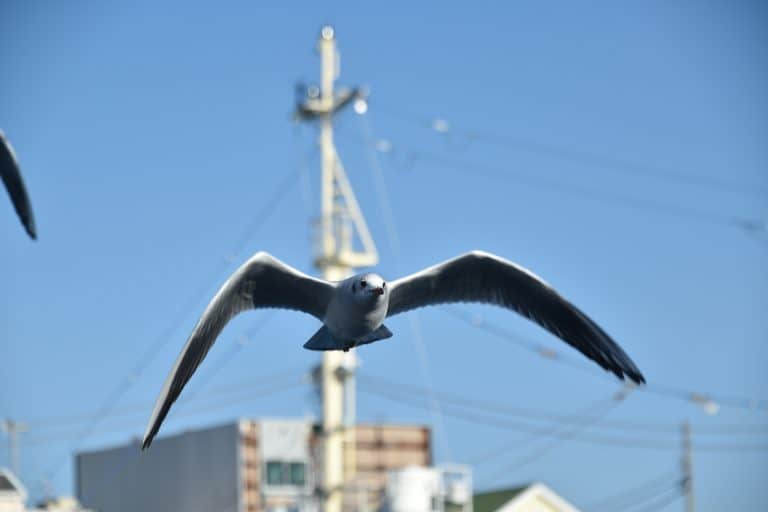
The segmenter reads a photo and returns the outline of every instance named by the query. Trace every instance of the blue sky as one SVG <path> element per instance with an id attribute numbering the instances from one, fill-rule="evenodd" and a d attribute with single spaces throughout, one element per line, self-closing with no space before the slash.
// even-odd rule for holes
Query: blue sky
<path id="1" fill-rule="evenodd" d="M 291 123 L 295 82 L 316 80 L 320 65 L 313 46 L 322 23 L 335 24 L 342 56 L 342 84 L 370 87 L 370 110 L 363 120 L 350 111 L 337 119 L 338 148 L 380 251 L 379 272 L 389 279 L 478 247 L 530 267 L 600 323 L 631 355 L 652 385 L 757 400 L 768 398 L 767 239 L 729 221 L 768 217 L 768 34 L 768 9 L 759 2 L 589 2 L 527 2 L 452 4 L 317 2 L 284 7 L 237 1 L 218 6 L 194 2 L 4 2 L 0 9 L 0 123 L 19 155 L 37 219 L 39 242 L 28 241 L 8 201 L 0 197 L 0 362 L 0 415 L 30 424 L 22 443 L 22 478 L 37 496 L 47 483 L 56 493 L 73 493 L 72 451 L 125 442 L 141 433 L 159 388 L 199 313 L 225 277 L 254 251 L 264 250 L 303 270 L 313 271 L 310 221 L 318 214 L 319 167 L 313 127 Z M 620 385 L 514 347 L 435 308 L 388 322 L 396 337 L 360 350 L 363 374 L 453 395 L 567 416 L 609 398 Z M 476 424 L 450 415 L 450 405 L 421 409 L 368 392 L 360 379 L 359 419 L 436 423 L 436 460 L 466 462 L 510 442 L 510 451 L 474 469 L 479 488 L 541 480 L 583 507 L 677 469 L 680 450 L 583 442 L 583 429 L 523 467 L 505 467 L 549 442 L 496 426 Z M 300 347 L 317 327 L 315 319 L 284 312 L 243 314 L 228 326 L 188 389 L 190 414 L 172 412 L 160 435 L 242 416 L 300 416 L 318 413 L 309 383 L 194 412 L 193 402 L 212 404 L 217 390 L 251 381 L 277 374 L 298 375 L 319 359 Z M 672 427 L 687 419 L 693 424 L 695 485 L 700 511 L 766 506 L 767 411 L 724 406 L 712 417 L 690 402 L 638 390 L 603 418 Z M 570 348 L 515 315 L 484 307 L 459 307 L 582 363 L 590 365 Z M 676 433 L 616 431 L 611 436 L 679 443 Z M 120 396 L 113 413 L 95 426 L 79 416 L 96 414 L 110 396 Z M 375 139 L 387 139 L 394 150 L 372 154 L 366 143 L 366 125 Z M 283 183 L 287 190 L 263 224 L 258 217 Z M 444 135 L 427 126 L 434 118 L 446 119 L 451 129 Z M 381 197 L 387 195 L 394 214 L 389 222 Z M 378 164 L 386 192 L 376 178 Z"/>

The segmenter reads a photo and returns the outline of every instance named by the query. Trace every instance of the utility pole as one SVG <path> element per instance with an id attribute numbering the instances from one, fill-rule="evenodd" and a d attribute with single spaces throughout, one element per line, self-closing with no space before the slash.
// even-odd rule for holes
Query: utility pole
<path id="1" fill-rule="evenodd" d="M 17 477 L 20 477 L 19 470 L 19 451 L 18 434 L 26 432 L 28 428 L 26 424 L 17 422 L 7 418 L 0 422 L 0 430 L 2 430 L 8 434 L 9 442 L 9 451 L 10 465 L 13 472 Z"/>
<path id="2" fill-rule="evenodd" d="M 321 180 L 321 213 L 315 259 L 315 264 L 324 279 L 332 281 L 342 280 L 353 274 L 355 268 L 371 266 L 378 262 L 377 251 L 333 142 L 333 116 L 352 101 L 364 101 L 359 90 L 344 90 L 334 93 L 334 83 L 339 73 L 339 62 L 333 26 L 322 26 L 318 45 L 321 61 L 321 76 L 320 87 L 309 88 L 307 98 L 298 105 L 295 117 L 303 121 L 320 120 Z M 323 353 L 320 374 L 322 401 L 323 450 L 321 499 L 323 512 L 342 512 L 344 482 L 355 473 L 354 406 L 354 348 L 351 352 L 329 351 Z M 362 248 L 355 249 L 355 234 Z M 358 111 L 365 110 L 355 105 Z"/>
<path id="3" fill-rule="evenodd" d="M 681 463 L 683 476 L 682 489 L 685 496 L 685 500 L 686 512 L 695 512 L 695 503 L 693 489 L 692 451 L 691 434 L 691 430 L 688 421 L 684 421 L 681 431 L 682 435 L 682 454 Z"/>

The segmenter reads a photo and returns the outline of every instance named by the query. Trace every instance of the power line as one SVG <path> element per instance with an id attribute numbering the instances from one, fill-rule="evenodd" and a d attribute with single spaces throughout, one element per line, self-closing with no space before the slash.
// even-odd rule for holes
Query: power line
<path id="1" fill-rule="evenodd" d="M 665 490 L 671 482 L 680 485 L 676 480 L 679 479 L 679 472 L 675 470 L 663 474 L 652 479 L 647 480 L 620 493 L 611 495 L 598 501 L 591 503 L 584 508 L 591 511 L 598 511 L 603 508 L 607 512 L 636 503 L 640 500 L 649 496 L 657 495 L 661 490 Z"/>
<path id="2" fill-rule="evenodd" d="M 520 457 L 516 458 L 513 462 L 506 465 L 493 476 L 487 479 L 486 482 L 495 482 L 511 473 L 540 459 L 561 443 L 573 438 L 585 429 L 596 423 L 621 403 L 631 391 L 632 388 L 624 388 L 620 392 L 612 394 L 608 401 L 602 400 L 586 409 L 583 413 L 573 418 L 572 422 L 555 425 L 548 433 L 551 437 L 548 443 Z M 504 452 L 500 450 L 496 456 L 500 455 Z M 532 436 L 529 440 L 536 440 Z"/>
<path id="3" fill-rule="evenodd" d="M 245 346 L 250 342 L 250 338 L 264 327 L 272 317 L 273 311 L 267 311 L 262 317 L 260 322 L 249 329 L 242 335 L 237 340 L 230 348 L 230 350 L 217 359 L 214 363 L 209 365 L 207 370 L 198 381 L 196 388 L 186 396 L 182 402 L 193 399 L 196 394 L 200 392 L 215 376 L 221 370 L 238 354 L 242 351 Z"/>
<path id="4" fill-rule="evenodd" d="M 597 408 L 601 404 L 612 403 L 614 399 L 601 400 L 590 406 L 584 411 L 574 415 L 566 415 L 534 409 L 493 402 L 487 400 L 461 396 L 444 392 L 434 393 L 442 402 L 462 408 L 467 408 L 477 410 L 494 415 L 508 416 L 536 421 L 563 423 L 571 422 L 585 415 L 590 411 Z M 659 422 L 603 419 L 600 424 L 591 426 L 598 429 L 661 434 L 665 434 L 676 439 L 679 434 L 680 428 L 678 422 Z M 746 425 L 722 425 L 715 427 L 696 427 L 697 435 L 726 435 L 730 436 L 739 435 L 768 435 L 768 426 Z M 360 375 L 361 379 L 375 385 L 408 395 L 426 395 L 430 392 L 423 388 L 394 381 L 365 373 Z"/>
<path id="5" fill-rule="evenodd" d="M 570 423 L 602 404 L 611 403 L 613 399 L 599 401 L 580 413 L 568 415 L 492 402 L 486 400 L 466 397 L 401 383 L 368 374 L 361 374 L 359 379 L 397 392 L 409 395 L 431 396 L 440 401 L 462 408 L 470 408 L 494 415 L 508 416 L 550 423 Z M 186 399 L 183 403 L 197 402 L 198 399 L 217 397 L 246 392 L 251 388 L 291 378 L 302 373 L 302 368 L 296 367 L 261 377 L 210 390 Z M 664 434 L 676 437 L 679 433 L 679 424 L 675 422 L 657 422 L 630 420 L 603 419 L 600 423 L 591 427 L 603 430 Z M 768 434 L 768 426 L 732 424 L 708 427 L 704 426 L 696 426 L 696 435 L 758 436 Z M 94 420 L 96 413 L 79 413 L 81 414 L 36 418 L 30 422 L 32 430 L 53 429 Z M 123 406 L 114 410 L 110 418 L 123 417 L 146 413 L 153 403 L 143 403 Z"/>
<path id="6" fill-rule="evenodd" d="M 638 390 L 644 392 L 681 400 L 701 406 L 708 412 L 713 413 L 722 405 L 749 410 L 768 410 L 768 400 L 756 400 L 743 397 L 723 396 L 714 395 L 710 393 L 689 390 L 663 385 L 650 384 L 639 387 Z M 607 374 L 597 371 L 591 367 L 579 362 L 575 362 L 564 357 L 558 352 L 553 349 L 544 349 L 543 345 L 531 342 L 513 335 L 501 327 L 485 320 L 478 316 L 471 316 L 453 309 L 442 308 L 444 312 L 475 328 L 485 331 L 505 341 L 513 343 L 546 358 L 546 359 L 573 367 L 576 367 L 607 379 Z"/>
<path id="7" fill-rule="evenodd" d="M 291 368 L 254 379 L 250 379 L 225 386 L 205 391 L 192 398 L 184 401 L 187 403 L 205 399 L 226 396 L 243 392 L 279 381 L 289 380 L 305 373 L 302 366 Z M 31 429 L 36 432 L 41 430 L 61 428 L 70 425 L 91 422 L 97 418 L 97 411 L 59 416 L 42 417 L 30 420 Z M 108 419 L 135 415 L 139 414 L 144 415 L 155 404 L 151 402 L 141 402 L 122 406 L 114 409 L 113 413 Z"/>
<path id="8" fill-rule="evenodd" d="M 255 385 L 251 382 L 247 385 L 240 384 L 229 389 L 221 390 L 200 395 L 191 401 L 186 401 L 179 406 L 179 410 L 172 419 L 194 415 L 216 409 L 228 407 L 234 404 L 246 402 L 295 387 L 306 382 L 306 373 L 299 374 L 282 372 L 281 374 L 276 374 L 265 377 Z M 113 419 L 122 416 L 136 416 L 141 413 L 141 418 L 123 422 L 116 426 L 112 426 L 100 433 L 112 433 L 121 431 L 126 428 L 134 428 L 142 426 L 147 408 L 153 404 L 145 404 L 140 406 L 135 406 L 132 411 L 125 411 L 121 414 L 115 414 L 109 418 Z M 71 431 L 58 432 L 45 436 L 38 436 L 30 438 L 29 445 L 47 444 L 52 442 L 71 440 L 78 437 L 81 432 L 80 428 Z"/>
<path id="9" fill-rule="evenodd" d="M 446 403 L 443 407 L 443 413 L 452 417 L 480 425 L 521 432 L 547 437 L 558 437 L 550 429 L 524 422 L 505 419 L 492 414 L 483 414 L 476 411 L 468 411 L 468 407 L 459 407 Z M 581 433 L 570 438 L 581 441 L 601 445 L 609 445 L 640 449 L 679 450 L 679 443 L 672 441 L 649 438 L 638 438 L 616 437 L 587 433 Z M 388 385 L 384 386 L 377 385 L 366 378 L 360 377 L 361 391 L 382 397 L 397 403 L 421 409 L 429 410 L 429 402 L 421 399 L 413 392 L 400 392 Z M 708 451 L 745 451 L 768 450 L 768 444 L 746 444 L 710 443 L 697 445 L 697 450 Z"/>
<path id="10" fill-rule="evenodd" d="M 718 191 L 727 191 L 740 194 L 765 196 L 768 192 L 765 187 L 749 184 L 738 183 L 714 177 L 700 175 L 633 162 L 627 160 L 592 152 L 563 147 L 486 131 L 477 131 L 455 130 L 446 120 L 437 118 L 430 120 L 420 119 L 404 113 L 386 109 L 379 109 L 378 111 L 390 116 L 431 131 L 447 138 L 458 138 L 467 145 L 474 143 L 480 143 L 506 149 L 517 150 L 585 165 L 590 169 L 629 175 L 637 175 L 664 180 L 684 185 L 703 187 Z"/>
<path id="11" fill-rule="evenodd" d="M 682 496 L 679 482 L 676 482 L 655 494 L 641 499 L 620 509 L 612 509 L 613 512 L 646 512 L 657 511 L 662 509 L 671 503 L 677 500 Z M 642 508 L 636 508 L 641 505 L 645 505 Z"/>
<path id="12" fill-rule="evenodd" d="M 411 168 L 418 163 L 437 165 L 454 171 L 498 179 L 512 180 L 525 186 L 552 191 L 585 199 L 647 212 L 675 217 L 685 220 L 734 228 L 753 236 L 768 232 L 768 221 L 745 217 L 724 215 L 662 202 L 653 199 L 598 190 L 565 183 L 524 172 L 514 171 L 504 167 L 475 162 L 459 161 L 452 156 L 444 156 L 418 149 L 406 148 L 401 166 Z M 380 152 L 396 155 L 404 151 L 387 140 L 382 139 L 373 143 L 366 143 Z M 754 186 L 744 190 L 758 190 Z"/>
<path id="13" fill-rule="evenodd" d="M 373 146 L 373 135 L 367 115 L 359 116 L 370 166 L 373 176 L 374 187 L 377 193 L 380 212 L 384 220 L 389 245 L 396 259 L 396 268 L 400 267 L 400 240 L 394 215 L 380 160 Z M 442 415 L 440 402 L 434 392 L 433 378 L 426 346 L 422 332 L 420 318 L 417 312 L 413 312 L 409 317 L 409 323 L 411 331 L 410 339 L 417 356 L 423 380 L 429 391 L 432 418 L 437 430 L 437 438 L 441 440 L 449 459 L 452 458 L 450 445 L 447 439 L 447 434 Z"/>
<path id="14" fill-rule="evenodd" d="M 72 450 L 77 450 L 93 433 L 102 421 L 112 413 L 120 399 L 133 385 L 163 348 L 173 339 L 172 335 L 189 315 L 194 311 L 200 296 L 204 294 L 211 286 L 206 286 L 190 297 L 182 310 L 183 314 L 172 324 L 148 347 L 128 374 L 110 393 L 99 408 L 95 418 L 91 425 L 84 429 Z M 266 222 L 297 179 L 300 171 L 295 171 L 286 176 L 280 183 L 269 201 L 265 203 L 236 245 L 236 254 L 241 252 L 248 240 L 252 238 L 254 232 Z M 46 477 L 52 480 L 66 463 L 67 458 L 65 456 L 46 473 Z M 218 271 L 217 275 L 228 266 L 230 262 L 226 261 L 224 266 Z"/>
<path id="15" fill-rule="evenodd" d="M 672 494 L 665 498 L 649 504 L 647 507 L 633 511 L 636 512 L 656 512 L 660 511 L 664 509 L 669 505 L 680 499 L 681 495 L 679 494 Z"/>
<path id="16" fill-rule="evenodd" d="M 756 220 L 712 213 L 662 202 L 651 199 L 586 188 L 575 185 L 518 172 L 499 166 L 467 161 L 463 161 L 419 150 L 412 153 L 410 159 L 412 163 L 424 162 L 459 172 L 499 179 L 513 180 L 517 183 L 528 187 L 556 191 L 560 193 L 612 205 L 626 207 L 651 213 L 671 216 L 686 220 L 725 227 L 737 228 L 745 232 L 761 222 Z"/>
<path id="17" fill-rule="evenodd" d="M 550 191 L 615 206 L 625 207 L 658 215 L 672 216 L 684 220 L 724 227 L 734 228 L 756 237 L 768 231 L 768 221 L 738 216 L 725 215 L 658 201 L 653 199 L 588 188 L 514 170 L 501 166 L 463 160 L 418 149 L 409 148 L 403 149 L 383 139 L 371 144 L 376 150 L 393 156 L 403 153 L 404 157 L 403 161 L 395 164 L 408 169 L 419 163 L 438 166 L 457 172 L 483 176 L 493 179 L 512 180 L 524 186 Z"/>

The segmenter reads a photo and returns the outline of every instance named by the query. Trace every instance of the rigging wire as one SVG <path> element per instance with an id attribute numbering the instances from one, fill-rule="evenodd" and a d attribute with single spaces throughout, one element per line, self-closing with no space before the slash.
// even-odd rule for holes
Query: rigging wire
<path id="1" fill-rule="evenodd" d="M 647 384 L 638 388 L 639 391 L 681 400 L 701 406 L 708 412 L 716 412 L 720 405 L 754 411 L 757 410 L 764 411 L 768 410 L 768 401 L 739 397 L 714 395 L 710 393 L 688 390 L 665 385 Z M 545 349 L 542 345 L 523 340 L 511 334 L 503 328 L 484 319 L 480 320 L 465 313 L 458 312 L 454 309 L 442 308 L 448 315 L 460 320 L 473 327 L 487 332 L 498 338 L 522 347 L 545 357 L 549 360 L 575 367 L 604 378 L 610 378 L 607 373 L 600 372 L 584 363 L 571 360 L 553 349 Z"/>
<path id="2" fill-rule="evenodd" d="M 373 177 L 373 183 L 377 193 L 379 208 L 383 218 L 391 251 L 395 255 L 396 263 L 395 267 L 399 271 L 401 256 L 399 235 L 382 167 L 377 153 L 372 147 L 373 135 L 367 115 L 359 115 L 360 125 L 363 137 L 366 142 L 365 147 Z M 409 324 L 411 332 L 410 340 L 417 355 L 422 378 L 429 392 L 431 411 L 433 422 L 437 427 L 437 437 L 446 451 L 447 458 L 452 459 L 452 452 L 442 415 L 441 404 L 434 391 L 434 383 L 427 350 L 421 327 L 420 316 L 415 312 L 409 316 Z"/>
<path id="3" fill-rule="evenodd" d="M 181 325 L 188 316 L 193 313 L 199 299 L 211 286 L 202 287 L 185 302 L 180 316 L 150 344 L 125 378 L 109 393 L 97 412 L 96 417 L 90 425 L 83 429 L 77 440 L 69 451 L 75 451 L 81 448 L 84 442 L 93 434 L 104 419 L 110 416 L 119 401 L 140 377 L 155 358 L 168 344 L 173 338 L 173 334 Z M 282 200 L 292 188 L 299 175 L 298 170 L 289 174 L 281 181 L 269 200 L 265 203 L 256 216 L 254 221 L 247 227 L 244 233 L 235 245 L 235 254 L 239 254 L 253 235 L 272 215 Z M 63 457 L 44 474 L 45 479 L 52 480 L 67 462 L 67 457 Z M 225 259 L 224 264 L 215 274 L 219 274 L 230 264 Z"/>
<path id="4" fill-rule="evenodd" d="M 465 397 L 445 392 L 438 392 L 437 396 L 443 402 L 457 407 L 473 409 L 497 416 L 508 416 L 542 422 L 568 422 L 573 420 L 574 415 L 566 415 L 535 409 L 519 407 L 475 398 Z M 592 426 L 599 429 L 662 434 L 677 438 L 679 434 L 679 422 L 658 422 L 627 420 L 611 420 L 605 419 L 600 424 Z M 768 425 L 740 425 L 722 425 L 714 427 L 697 426 L 695 430 L 697 435 L 768 435 Z M 423 395 L 429 392 L 423 388 L 394 381 L 381 377 L 365 373 L 360 375 L 361 379 L 375 385 L 408 395 Z M 611 403 L 611 400 L 604 400 L 603 403 Z M 634 386 L 633 390 L 640 389 Z"/>
<path id="5" fill-rule="evenodd" d="M 469 407 L 445 403 L 443 409 L 444 414 L 462 420 L 481 425 L 506 430 L 534 434 L 545 437 L 557 437 L 550 429 L 522 421 L 514 421 L 492 414 L 469 410 Z M 584 442 L 602 445 L 611 445 L 632 448 L 667 450 L 679 450 L 679 443 L 661 439 L 644 437 L 638 438 L 619 437 L 590 433 L 581 433 L 571 438 Z M 389 386 L 382 386 L 364 377 L 359 375 L 360 390 L 366 393 L 379 396 L 394 402 L 416 408 L 429 410 L 429 405 L 424 396 L 419 399 L 418 393 L 410 392 L 406 393 Z M 745 451 L 768 450 L 768 444 L 697 443 L 697 451 Z"/>
<path id="6" fill-rule="evenodd" d="M 602 420 L 604 416 L 617 407 L 628 395 L 631 391 L 632 387 L 626 387 L 605 400 L 601 400 L 588 406 L 585 410 L 575 415 L 567 422 L 556 424 L 545 434 L 550 437 L 549 441 L 543 445 L 516 459 L 511 463 L 507 464 L 493 476 L 485 481 L 495 482 L 512 472 L 530 464 L 540 459 L 561 443 L 573 438 L 585 429 Z M 474 465 L 487 462 L 504 454 L 512 447 L 518 447 L 521 443 L 526 444 L 530 441 L 535 441 L 539 436 L 535 435 L 498 449 L 492 454 L 486 455 L 483 460 L 472 464 Z"/>
<path id="7" fill-rule="evenodd" d="M 212 364 L 208 364 L 208 369 L 198 381 L 196 388 L 183 399 L 182 403 L 194 398 L 228 363 L 246 347 L 253 335 L 259 332 L 271 319 L 274 312 L 270 310 L 264 313 L 259 322 L 254 325 L 238 338 L 236 342 L 231 346 L 229 351 L 224 354 Z"/>
<path id="8" fill-rule="evenodd" d="M 633 162 L 628 160 L 577 149 L 563 147 L 487 131 L 467 130 L 456 130 L 445 119 L 435 118 L 428 120 L 387 108 L 376 110 L 395 119 L 429 130 L 442 136 L 450 142 L 461 142 L 466 147 L 474 143 L 479 143 L 492 146 L 535 154 L 584 165 L 590 169 L 629 175 L 638 175 L 673 182 L 678 184 L 708 188 L 719 192 L 726 191 L 740 194 L 765 196 L 768 192 L 765 187 L 753 184 L 738 183 L 710 176 L 701 175 Z"/>
<path id="9" fill-rule="evenodd" d="M 637 502 L 620 509 L 609 509 L 613 512 L 648 512 L 661 510 L 665 507 L 683 496 L 680 482 L 675 482 L 674 484 L 652 496 L 644 498 Z M 636 508 L 640 505 L 646 505 L 640 508 Z"/>
<path id="10" fill-rule="evenodd" d="M 646 497 L 650 494 L 655 495 L 672 481 L 679 479 L 679 470 L 673 470 L 654 478 L 643 482 L 619 493 L 611 495 L 589 504 L 584 509 L 592 511 L 597 511 L 601 509 L 612 511 L 619 507 L 623 507 L 631 504 Z"/>
<path id="11" fill-rule="evenodd" d="M 661 214 L 691 221 L 725 227 L 737 228 L 742 231 L 754 230 L 754 226 L 761 225 L 760 220 L 717 214 L 663 202 L 652 199 L 587 188 L 576 185 L 510 170 L 505 167 L 469 161 L 462 161 L 423 151 L 414 151 L 410 158 L 411 164 L 422 163 L 435 165 L 458 172 L 497 179 L 513 180 L 517 183 L 529 187 L 548 190 L 589 200 L 644 211 L 655 214 Z"/>
<path id="12" fill-rule="evenodd" d="M 174 419 L 196 415 L 209 411 L 228 407 L 235 404 L 244 403 L 290 389 L 306 383 L 307 377 L 305 373 L 298 376 L 294 375 L 281 377 L 273 376 L 258 386 L 243 389 L 236 393 L 231 392 L 221 397 L 221 392 L 217 398 L 210 394 L 205 395 L 206 400 L 200 400 L 203 396 L 197 397 L 193 402 L 188 401 L 179 405 L 179 410 L 169 419 L 172 426 Z M 80 430 L 73 430 L 69 431 L 58 432 L 43 436 L 34 436 L 27 439 L 25 443 L 31 445 L 48 445 L 55 442 L 68 441 L 78 437 Z M 127 429 L 142 428 L 146 411 L 153 404 L 146 404 L 141 410 L 124 416 L 137 416 L 137 413 L 141 413 L 141 417 L 122 422 L 117 425 L 103 429 L 99 434 L 109 434 L 123 432 Z M 110 418 L 118 418 L 117 415 Z"/>
<path id="13" fill-rule="evenodd" d="M 510 170 L 509 168 L 468 161 L 457 161 L 453 156 L 449 157 L 417 149 L 400 147 L 385 139 L 372 142 L 363 141 L 366 145 L 375 148 L 377 152 L 388 154 L 396 166 L 410 170 L 418 163 L 436 165 L 458 172 L 480 175 L 490 178 L 513 180 L 517 183 L 534 188 L 554 191 L 592 201 L 644 211 L 654 214 L 670 216 L 685 220 L 736 229 L 758 239 L 761 234 L 768 233 L 768 221 L 754 218 L 719 214 L 659 201 L 653 199 L 583 187 L 528 173 Z M 450 133 L 449 125 L 440 119 L 434 123 L 441 128 L 433 128 L 443 134 Z M 762 195 L 768 192 L 754 186 L 744 186 L 744 190 L 752 192 L 759 191 Z M 393 158 L 400 154 L 402 159 L 399 163 Z M 717 189 L 727 189 L 726 185 L 718 185 Z"/>

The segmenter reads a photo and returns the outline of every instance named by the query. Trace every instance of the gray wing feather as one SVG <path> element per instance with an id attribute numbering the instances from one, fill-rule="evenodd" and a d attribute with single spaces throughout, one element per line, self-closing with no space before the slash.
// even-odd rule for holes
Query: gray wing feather
<path id="1" fill-rule="evenodd" d="M 637 383 L 645 382 L 643 375 L 619 345 L 593 321 L 536 275 L 513 263 L 488 253 L 474 251 L 390 283 L 388 316 L 424 306 L 446 303 L 465 302 L 477 302 L 496 305 L 513 310 L 537 323 L 574 347 L 604 368 L 622 379 L 626 376 Z"/>
<path id="2" fill-rule="evenodd" d="M 200 318 L 165 382 L 155 406 L 144 437 L 142 448 L 146 448 L 151 444 L 170 408 L 229 320 L 242 311 L 259 308 L 283 308 L 302 311 L 322 320 L 334 289 L 334 284 L 308 276 L 281 262 L 267 253 L 260 251 L 231 275 L 211 301 Z"/>
<path id="3" fill-rule="evenodd" d="M 24 184 L 19 166 L 12 148 L 2 132 L 0 130 L 0 176 L 7 190 L 17 214 L 29 236 L 33 239 L 36 239 L 36 229 L 34 217 L 30 201 Z"/>

